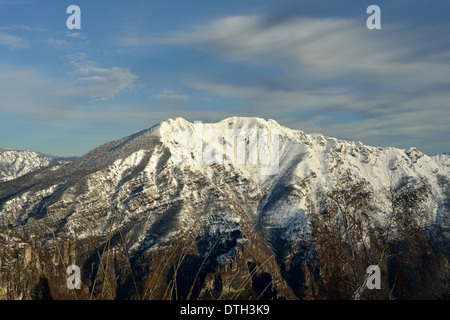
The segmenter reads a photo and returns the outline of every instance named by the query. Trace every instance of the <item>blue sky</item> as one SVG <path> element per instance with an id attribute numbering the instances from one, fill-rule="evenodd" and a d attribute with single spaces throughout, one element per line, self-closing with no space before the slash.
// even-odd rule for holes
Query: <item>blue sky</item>
<path id="1" fill-rule="evenodd" d="M 150 127 L 164 119 L 180 116 L 191 121 L 215 122 L 230 116 L 254 116 L 274 119 L 290 128 L 358 141 L 374 146 L 415 147 L 431 155 L 450 151 L 450 2 L 437 0 L 430 2 L 409 0 L 385 1 L 345 0 L 341 1 L 223 0 L 106 1 L 100 0 L 45 1 L 35 0 L 0 0 L 0 147 L 32 150 L 62 156 L 81 155 L 102 144 Z M 73 3 L 81 8 L 81 30 L 68 30 L 66 8 Z M 381 30 L 367 30 L 367 6 L 375 4 L 381 8 Z"/>

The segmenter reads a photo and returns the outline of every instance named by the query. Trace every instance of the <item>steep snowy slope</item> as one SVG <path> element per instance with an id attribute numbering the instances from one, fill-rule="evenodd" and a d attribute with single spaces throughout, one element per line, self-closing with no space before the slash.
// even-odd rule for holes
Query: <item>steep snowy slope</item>
<path id="1" fill-rule="evenodd" d="M 0 182 L 11 180 L 15 178 L 37 169 L 38 168 L 50 165 L 52 159 L 48 157 L 43 156 L 35 152 L 27 151 L 19 151 L 1 148 L 0 149 Z"/>
<path id="2" fill-rule="evenodd" d="M 170 119 L 151 128 L 122 139 L 108 143 L 57 169 L 46 167 L 2 184 L 0 190 L 0 220 L 9 224 L 10 230 L 35 243 L 42 243 L 42 254 L 52 261 L 41 273 L 46 277 L 49 272 L 59 274 L 54 280 L 48 279 L 53 290 L 64 296 L 64 272 L 58 264 L 57 246 L 74 243 L 64 259 L 83 267 L 84 282 L 90 291 L 95 284 L 95 271 L 99 266 L 99 254 L 106 246 L 118 262 L 129 257 L 133 270 L 140 269 L 140 282 L 144 289 L 156 267 L 154 261 L 159 261 L 167 250 L 177 252 L 176 242 L 191 248 L 182 267 L 168 270 L 160 280 L 168 286 L 171 274 L 183 275 L 184 284 L 179 280 L 178 295 L 186 298 L 197 267 L 204 266 L 198 276 L 199 286 L 194 297 L 217 295 L 230 297 L 239 292 L 239 286 L 233 288 L 237 270 L 247 270 L 240 276 L 243 283 L 250 276 L 252 284 L 244 297 L 263 295 L 268 298 L 293 298 L 293 293 L 284 278 L 290 258 L 300 255 L 301 245 L 310 234 L 308 216 L 312 207 L 320 202 L 320 192 L 333 190 L 344 177 L 352 176 L 357 180 L 366 181 L 379 197 L 380 208 L 384 205 L 383 190 L 406 179 L 425 179 L 430 192 L 427 202 L 427 220 L 439 225 L 444 241 L 449 240 L 450 184 L 450 155 L 430 157 L 413 148 L 403 149 L 370 147 L 362 144 L 289 129 L 272 120 L 233 117 L 214 124 L 191 123 L 181 118 Z M 115 284 L 116 298 L 129 298 L 131 278 L 126 262 L 110 279 L 124 279 Z M 176 262 L 172 261 L 167 265 L 174 266 Z M 202 264 L 204 257 L 209 262 Z"/>
<path id="3" fill-rule="evenodd" d="M 4 148 L 0 148 L 0 182 L 8 181 L 43 167 L 60 165 L 75 160 L 77 157 L 59 157 L 25 150 L 23 151 L 13 150 Z"/>

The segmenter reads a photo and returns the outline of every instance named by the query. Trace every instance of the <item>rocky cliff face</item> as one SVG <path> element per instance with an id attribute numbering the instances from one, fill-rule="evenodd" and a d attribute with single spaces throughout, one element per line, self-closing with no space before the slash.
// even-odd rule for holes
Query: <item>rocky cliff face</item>
<path id="1" fill-rule="evenodd" d="M 430 193 L 424 203 L 427 213 L 423 218 L 431 228 L 428 233 L 435 241 L 441 267 L 448 258 L 450 195 L 450 155 L 430 157 L 413 148 L 407 150 L 368 147 L 358 142 L 349 142 L 285 128 L 275 122 L 254 118 L 228 118 L 216 124 L 203 124 L 202 133 L 209 132 L 208 141 L 199 147 L 190 137 L 195 137 L 199 127 L 180 118 L 168 120 L 149 129 L 97 148 L 77 160 L 55 167 L 45 167 L 0 184 L 0 216 L 2 223 L 0 246 L 2 275 L 0 279 L 1 298 L 42 299 L 135 299 L 139 298 L 204 299 L 284 299 L 313 298 L 320 281 L 320 270 L 314 265 L 316 244 L 310 226 L 311 212 L 320 207 L 322 193 L 335 189 L 343 177 L 351 176 L 357 181 L 366 181 L 368 188 L 375 191 L 380 210 L 388 210 L 382 190 L 392 185 L 397 185 L 406 177 L 426 180 Z M 67 275 L 66 270 L 69 265 L 80 266 L 82 289 L 70 291 L 66 285 Z M 245 156 L 246 161 L 237 161 L 240 154 Z"/>

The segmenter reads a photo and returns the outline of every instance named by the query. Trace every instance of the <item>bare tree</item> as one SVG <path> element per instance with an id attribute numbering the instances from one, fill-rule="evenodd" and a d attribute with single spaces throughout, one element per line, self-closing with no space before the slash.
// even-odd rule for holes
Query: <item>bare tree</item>
<path id="1" fill-rule="evenodd" d="M 368 266 L 377 266 L 387 271 L 387 263 L 390 258 L 401 255 L 404 261 L 418 256 L 427 249 L 427 243 L 424 231 L 430 225 L 427 202 L 431 195 L 430 188 L 425 181 L 409 178 L 402 179 L 397 185 L 391 184 L 384 192 L 376 194 L 366 181 L 355 181 L 350 174 L 341 179 L 340 183 L 331 191 L 322 193 L 323 199 L 317 211 L 311 213 L 311 228 L 317 244 L 317 257 L 320 268 L 323 295 L 327 298 L 338 299 L 350 298 L 359 300 L 367 285 L 367 280 L 370 275 L 366 271 Z M 394 278 L 391 289 L 371 294 L 378 297 L 389 298 L 398 279 Z M 385 203 L 380 203 L 380 199 L 385 199 Z"/>
<path id="2" fill-rule="evenodd" d="M 353 181 L 352 176 L 346 176 L 333 190 L 322 195 L 323 199 L 318 211 L 311 215 L 312 219 L 311 228 L 317 243 L 317 254 L 319 262 L 321 277 L 323 281 L 323 288 L 328 297 L 335 299 L 345 298 L 355 289 L 359 286 L 360 275 L 367 267 L 367 262 L 373 260 L 373 254 L 370 244 L 370 222 L 371 218 L 377 210 L 373 194 L 368 184 L 364 181 Z"/>

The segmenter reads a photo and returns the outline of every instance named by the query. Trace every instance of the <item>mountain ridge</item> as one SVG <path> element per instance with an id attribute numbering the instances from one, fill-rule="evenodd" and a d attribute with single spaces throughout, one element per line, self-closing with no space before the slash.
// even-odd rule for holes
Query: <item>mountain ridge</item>
<path id="1" fill-rule="evenodd" d="M 422 221 L 438 226 L 428 234 L 445 244 L 450 237 L 448 226 L 450 211 L 450 156 L 429 157 L 415 148 L 401 149 L 364 146 L 361 142 L 346 141 L 283 127 L 271 119 L 231 117 L 216 123 L 192 123 L 180 118 L 172 118 L 134 134 L 99 146 L 77 159 L 56 167 L 45 167 L 3 183 L 0 189 L 0 217 L 9 224 L 9 230 L 39 243 L 40 255 L 59 261 L 56 248 L 70 239 L 72 244 L 64 258 L 83 267 L 84 281 L 92 292 L 98 292 L 93 271 L 99 263 L 96 250 L 112 254 L 118 262 L 128 256 L 134 268 L 141 270 L 141 283 L 148 283 L 147 273 L 155 272 L 155 262 L 165 250 L 174 250 L 174 242 L 183 233 L 194 244 L 182 267 L 165 271 L 168 279 L 179 271 L 184 285 L 179 291 L 186 298 L 190 281 L 200 281 L 195 297 L 204 297 L 208 294 L 231 297 L 239 288 L 225 288 L 217 283 L 233 282 L 231 271 L 238 266 L 253 284 L 243 296 L 258 294 L 269 298 L 303 298 L 308 283 L 314 282 L 307 265 L 315 254 L 314 236 L 311 227 L 311 220 L 323 201 L 321 194 L 340 188 L 344 178 L 363 182 L 364 188 L 372 193 L 381 213 L 390 209 L 383 192 L 391 186 L 410 181 L 415 184 L 425 180 L 423 207 L 427 209 Z M 64 270 L 54 262 L 47 262 L 47 270 L 42 266 L 41 276 L 47 278 L 55 296 L 67 297 L 68 293 L 64 286 Z M 112 269 L 125 279 L 122 283 L 114 281 L 116 297 L 130 298 L 130 274 L 121 267 Z M 278 171 L 273 174 L 263 174 L 267 163 L 261 157 L 259 146 L 265 146 L 271 152 L 261 154 L 271 156 L 278 150 Z M 200 149 L 196 149 L 193 139 L 199 127 L 202 133 L 210 132 Z M 192 279 L 192 271 L 208 256 L 198 279 Z M 246 162 L 236 162 L 240 151 L 244 151 Z M 51 281 L 48 274 L 52 272 L 60 275 Z M 128 254 L 120 256 L 122 244 Z M 255 159 L 251 160 L 251 150 L 256 150 Z M 158 286 L 168 285 L 163 278 Z M 233 152 L 226 153 L 228 145 Z M 239 138 L 243 144 L 238 148 Z M 279 148 L 273 147 L 276 141 Z"/>

